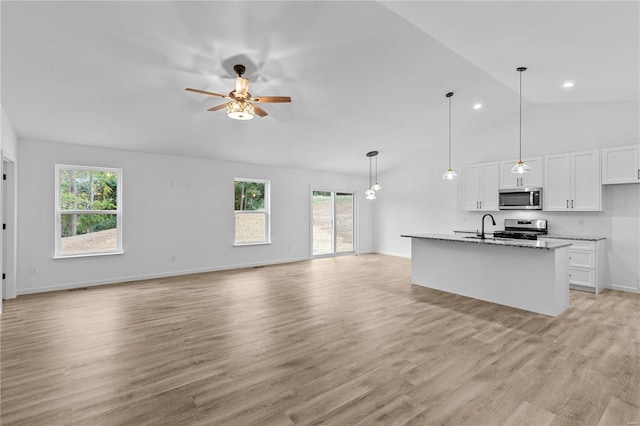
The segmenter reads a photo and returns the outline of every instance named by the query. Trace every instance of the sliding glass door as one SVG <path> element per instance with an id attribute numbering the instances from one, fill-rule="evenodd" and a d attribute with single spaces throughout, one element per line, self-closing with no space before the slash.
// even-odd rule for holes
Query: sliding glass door
<path id="1" fill-rule="evenodd" d="M 345 253 L 351 253 L 355 251 L 354 215 L 354 198 L 353 193 L 326 191 L 314 191 L 311 198 L 312 222 L 312 253 L 315 257 Z"/>

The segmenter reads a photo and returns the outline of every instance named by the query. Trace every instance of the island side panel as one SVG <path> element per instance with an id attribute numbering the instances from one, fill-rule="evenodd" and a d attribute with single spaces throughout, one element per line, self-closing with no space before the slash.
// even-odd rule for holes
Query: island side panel
<path id="1" fill-rule="evenodd" d="M 569 299 L 568 266 L 568 250 L 564 248 L 554 250 L 532 249 L 416 238 L 412 238 L 412 282 L 418 285 L 501 304 L 552 316 L 558 315 L 568 307 Z"/>

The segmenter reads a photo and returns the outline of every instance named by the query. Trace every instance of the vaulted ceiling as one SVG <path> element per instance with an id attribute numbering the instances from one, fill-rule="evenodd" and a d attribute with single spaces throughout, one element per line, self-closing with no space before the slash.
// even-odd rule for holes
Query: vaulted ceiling
<path id="1" fill-rule="evenodd" d="M 447 143 L 447 91 L 453 91 L 454 137 L 469 134 L 518 111 L 518 65 L 530 68 L 523 76 L 525 104 L 638 101 L 639 50 L 639 3 L 635 1 L 439 1 L 382 2 L 268 1 L 120 2 L 1 2 L 1 101 L 18 137 L 112 148 L 349 173 L 366 172 L 366 151 L 379 150 L 381 171 Z M 233 64 L 245 64 L 253 95 L 291 95 L 292 104 L 260 104 L 270 115 L 245 122 L 227 119 L 225 111 L 206 112 L 222 100 L 184 91 L 189 87 L 227 94 L 233 88 Z M 566 79 L 576 82 L 572 90 L 561 88 Z M 477 101 L 485 106 L 480 110 L 471 108 Z"/>

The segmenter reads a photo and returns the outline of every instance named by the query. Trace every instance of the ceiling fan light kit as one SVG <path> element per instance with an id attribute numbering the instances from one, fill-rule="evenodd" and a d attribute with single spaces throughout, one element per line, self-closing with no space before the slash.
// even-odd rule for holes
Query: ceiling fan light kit
<path id="1" fill-rule="evenodd" d="M 253 119 L 255 113 L 255 109 L 253 105 L 248 102 L 244 101 L 231 101 L 226 104 L 228 117 L 238 120 L 248 120 Z"/>
<path id="2" fill-rule="evenodd" d="M 249 80 L 241 76 L 247 71 L 244 65 L 238 64 L 233 67 L 237 75 L 235 88 L 227 95 L 196 89 L 188 88 L 184 89 L 187 91 L 218 97 L 229 100 L 226 104 L 219 105 L 208 109 L 207 111 L 216 111 L 226 107 L 228 117 L 238 120 L 250 120 L 256 115 L 263 117 L 269 115 L 266 111 L 253 103 L 251 102 L 280 103 L 286 103 L 291 102 L 291 98 L 287 96 L 270 96 L 254 97 L 248 92 L 249 84 Z"/>

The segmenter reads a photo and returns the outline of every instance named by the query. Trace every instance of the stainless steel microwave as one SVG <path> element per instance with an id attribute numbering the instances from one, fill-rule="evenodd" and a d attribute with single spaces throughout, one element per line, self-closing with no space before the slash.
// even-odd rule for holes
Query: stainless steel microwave
<path id="1" fill-rule="evenodd" d="M 539 187 L 534 187 L 530 188 L 525 188 L 503 189 L 499 190 L 499 210 L 542 210 L 542 192 L 543 188 Z"/>

